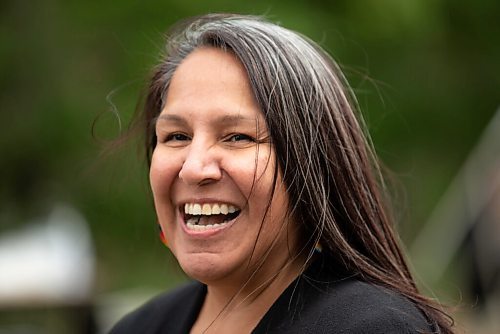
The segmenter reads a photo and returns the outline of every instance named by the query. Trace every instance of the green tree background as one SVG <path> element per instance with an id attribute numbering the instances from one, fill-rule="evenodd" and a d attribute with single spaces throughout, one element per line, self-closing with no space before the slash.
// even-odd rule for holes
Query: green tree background
<path id="1" fill-rule="evenodd" d="M 0 3 L 0 121 L 1 127 L 0 158 L 0 231 L 12 230 L 34 218 L 45 216 L 54 203 L 63 201 L 72 205 L 82 212 L 90 224 L 97 256 L 96 294 L 136 286 L 166 287 L 182 277 L 172 269 L 170 257 L 158 240 L 152 200 L 148 190 L 147 169 L 134 141 L 106 155 L 101 154 L 103 143 L 120 135 L 120 124 L 114 112 L 118 113 L 124 130 L 130 120 L 148 73 L 162 49 L 163 34 L 171 24 L 184 17 L 210 12 L 234 12 L 264 15 L 286 27 L 302 32 L 325 47 L 342 64 L 357 95 L 378 153 L 387 166 L 402 183 L 405 195 L 398 197 L 399 225 L 405 243 L 411 242 L 493 115 L 500 102 L 500 2 L 493 0 L 466 1 L 462 0 L 380 0 L 350 1 L 346 0 L 274 1 L 149 1 L 127 0 L 117 1 L 5 0 Z M 97 118 L 95 138 L 91 134 L 92 125 Z"/>

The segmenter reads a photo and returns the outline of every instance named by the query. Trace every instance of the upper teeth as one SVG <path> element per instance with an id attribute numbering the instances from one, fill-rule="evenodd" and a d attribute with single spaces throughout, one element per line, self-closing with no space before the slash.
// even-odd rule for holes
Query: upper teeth
<path id="1" fill-rule="evenodd" d="M 192 215 L 208 215 L 225 214 L 237 212 L 238 210 L 235 206 L 227 204 L 212 204 L 204 203 L 206 204 L 190 203 L 186 203 L 184 206 L 184 213 Z"/>

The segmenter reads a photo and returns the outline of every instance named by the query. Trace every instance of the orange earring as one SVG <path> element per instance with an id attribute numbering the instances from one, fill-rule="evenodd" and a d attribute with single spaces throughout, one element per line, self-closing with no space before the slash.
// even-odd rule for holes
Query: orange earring
<path id="1" fill-rule="evenodd" d="M 168 248 L 168 243 L 165 237 L 165 235 L 162 229 L 160 224 L 158 224 L 159 232 L 159 236 L 162 243 Z"/>

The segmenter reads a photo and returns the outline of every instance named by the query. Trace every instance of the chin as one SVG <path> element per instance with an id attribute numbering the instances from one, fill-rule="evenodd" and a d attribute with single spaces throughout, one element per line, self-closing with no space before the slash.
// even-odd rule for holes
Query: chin
<path id="1" fill-rule="evenodd" d="M 180 266 L 187 276 L 203 283 L 208 284 L 211 282 L 219 281 L 227 277 L 230 271 L 227 259 L 225 259 L 219 255 L 203 253 L 204 254 L 186 254 L 177 258 Z"/>

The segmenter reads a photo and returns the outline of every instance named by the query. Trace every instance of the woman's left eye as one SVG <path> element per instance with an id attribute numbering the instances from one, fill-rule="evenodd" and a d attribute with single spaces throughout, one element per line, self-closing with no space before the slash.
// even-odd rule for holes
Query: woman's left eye
<path id="1" fill-rule="evenodd" d="M 231 142 L 238 142 L 242 141 L 253 142 L 254 140 L 253 138 L 247 135 L 243 134 L 234 134 L 227 137 L 226 141 Z"/>

